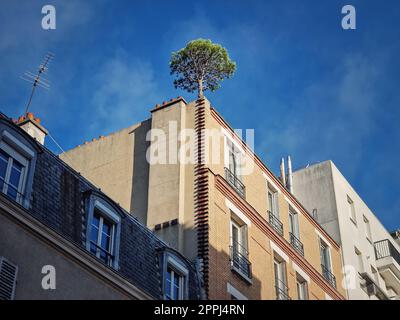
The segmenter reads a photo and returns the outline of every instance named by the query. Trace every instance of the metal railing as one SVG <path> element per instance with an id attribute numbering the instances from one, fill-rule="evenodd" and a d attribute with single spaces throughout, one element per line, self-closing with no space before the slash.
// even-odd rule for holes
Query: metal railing
<path id="1" fill-rule="evenodd" d="M 286 283 L 278 279 L 275 279 L 275 284 L 276 300 L 291 300 L 291 299 L 288 293 L 289 291 L 288 287 L 287 287 Z"/>
<path id="2" fill-rule="evenodd" d="M 400 253 L 388 239 L 378 241 L 374 243 L 375 253 L 377 261 L 378 260 L 387 257 L 392 257 L 400 266 Z"/>
<path id="3" fill-rule="evenodd" d="M 235 190 L 242 198 L 245 198 L 245 187 L 244 185 L 236 175 L 227 168 L 225 166 L 225 178 L 227 181 Z"/>
<path id="4" fill-rule="evenodd" d="M 321 264 L 322 274 L 327 281 L 335 288 L 336 288 L 336 277 L 331 273 L 330 269 L 328 269 L 325 265 Z"/>
<path id="5" fill-rule="evenodd" d="M 111 265 L 114 258 L 114 257 L 110 252 L 98 245 L 97 244 L 97 243 L 92 240 L 90 242 L 91 246 L 94 246 L 96 250 L 96 253 L 95 253 L 91 251 L 96 257 L 105 262 L 107 265 Z M 100 256 L 101 257 L 96 256 L 98 255 L 98 251 L 100 251 L 106 255 L 105 260 L 104 258 Z"/>
<path id="6" fill-rule="evenodd" d="M 289 232 L 290 239 L 290 243 L 295 250 L 300 254 L 303 256 L 304 256 L 304 247 L 301 241 L 291 232 Z"/>
<path id="7" fill-rule="evenodd" d="M 272 226 L 274 230 L 280 234 L 282 237 L 283 235 L 283 225 L 281 221 L 270 211 L 268 211 L 269 219 L 268 221 L 271 226 Z"/>
<path id="8" fill-rule="evenodd" d="M 248 258 L 248 253 L 247 249 L 243 247 L 239 242 L 233 241 L 231 246 L 230 247 L 230 256 L 231 266 L 237 271 L 244 275 L 251 280 L 252 276 L 251 264 Z"/>

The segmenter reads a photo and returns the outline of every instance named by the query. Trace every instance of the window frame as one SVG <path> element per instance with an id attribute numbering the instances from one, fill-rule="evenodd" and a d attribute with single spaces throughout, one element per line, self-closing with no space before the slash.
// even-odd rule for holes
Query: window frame
<path id="1" fill-rule="evenodd" d="M 235 176 L 238 180 L 242 181 L 242 176 L 243 176 L 242 172 L 245 165 L 245 153 L 243 149 L 234 141 L 234 138 L 228 137 L 225 133 L 224 136 L 224 163 L 225 167 L 231 171 Z M 232 171 L 231 168 L 231 150 L 233 154 L 235 159 L 236 159 L 235 164 L 236 162 L 235 168 L 238 170 Z"/>
<path id="2" fill-rule="evenodd" d="M 15 200 L 12 196 L 9 198 L 26 208 L 29 208 L 33 182 L 34 173 L 37 159 L 37 154 L 40 149 L 35 142 L 29 140 L 3 120 L 0 123 L 0 149 L 7 154 L 10 158 L 15 159 L 11 161 L 8 158 L 7 165 L 6 174 L 9 175 L 11 171 L 10 169 L 11 163 L 15 160 L 23 166 L 18 188 L 18 194 Z M 9 181 L 6 176 L 4 183 L 9 184 Z M 8 195 L 2 191 L 7 188 L 3 185 L 3 190 L 0 191 L 3 194 Z"/>
<path id="3" fill-rule="evenodd" d="M 86 249 L 93 255 L 105 264 L 117 270 L 119 269 L 119 254 L 121 226 L 121 222 L 122 218 L 121 214 L 103 199 L 92 194 L 89 199 L 86 228 Z M 97 250 L 96 254 L 91 251 L 91 233 L 95 211 L 98 211 L 101 217 L 109 221 L 113 224 L 112 229 L 112 236 L 110 240 L 111 244 L 111 248 L 110 253 L 112 257 L 109 262 L 104 262 L 99 256 L 100 249 Z M 98 238 L 100 235 L 100 227 L 99 231 Z"/>
<path id="4" fill-rule="evenodd" d="M 297 296 L 298 300 L 309 300 L 308 289 L 308 283 L 301 275 L 296 272 L 296 286 Z M 301 297 L 301 292 L 303 293 L 304 297 Z M 300 287 L 303 290 L 299 290 Z"/>
<path id="5" fill-rule="evenodd" d="M 366 217 L 367 216 L 363 215 L 364 229 L 365 229 L 366 239 L 372 244 L 373 244 L 372 233 L 370 222 Z"/>
<path id="6" fill-rule="evenodd" d="M 275 188 L 271 186 L 269 182 L 267 180 L 267 193 L 268 209 L 274 216 L 275 217 L 278 219 L 280 218 L 279 205 L 279 193 Z"/>
<path id="7" fill-rule="evenodd" d="M 331 249 L 330 245 L 327 243 L 321 238 L 319 238 L 320 250 L 320 257 L 322 258 L 322 254 L 321 250 L 323 245 L 325 247 L 328 254 L 327 260 L 328 264 L 328 266 L 322 263 L 322 259 L 321 259 L 321 263 L 328 271 L 332 273 L 332 264 Z"/>
<path id="8" fill-rule="evenodd" d="M 354 201 L 351 199 L 349 195 L 347 195 L 347 203 L 349 214 L 350 220 L 355 224 L 353 225 L 357 226 L 357 219 L 355 207 Z"/>
<path id="9" fill-rule="evenodd" d="M 162 291 L 164 300 L 167 300 L 166 289 L 167 276 L 168 268 L 172 269 L 176 273 L 181 277 L 180 282 L 182 286 L 179 291 L 180 298 L 176 300 L 187 300 L 189 297 L 189 269 L 182 260 L 176 255 L 171 252 L 165 252 L 164 255 L 163 272 Z M 172 284 L 171 289 L 172 291 Z"/>

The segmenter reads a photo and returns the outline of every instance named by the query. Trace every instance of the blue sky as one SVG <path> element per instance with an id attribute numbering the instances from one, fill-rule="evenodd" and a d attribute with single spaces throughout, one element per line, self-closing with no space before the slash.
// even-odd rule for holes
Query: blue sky
<path id="1" fill-rule="evenodd" d="M 22 114 L 30 92 L 29 84 L 18 78 L 27 70 L 34 71 L 48 50 L 56 54 L 48 76 L 51 83 L 51 91 L 39 90 L 33 101 L 31 110 L 42 119 L 44 125 L 65 150 L 100 135 L 104 135 L 149 117 L 149 110 L 157 103 L 181 95 L 191 101 L 196 97 L 173 88 L 168 65 L 170 53 L 184 47 L 189 40 L 201 37 L 210 39 L 225 46 L 238 67 L 234 78 L 223 83 L 219 91 L 205 95 L 234 128 L 255 128 L 255 150 L 271 169 L 277 173 L 280 157 L 291 153 L 295 168 L 331 158 L 388 229 L 400 228 L 400 172 L 397 168 L 400 151 L 399 102 L 400 3 L 395 0 L 341 0 L 213 1 L 109 1 L 105 0 L 31 1 L 2 0 L 0 6 L 0 110 L 12 117 Z M 57 30 L 47 32 L 41 28 L 41 7 L 46 4 L 54 4 L 57 10 Z M 357 11 L 357 30 L 346 31 L 341 28 L 341 7 L 346 4 L 353 4 Z M 48 147 L 58 153 L 58 149 L 48 140 Z"/>

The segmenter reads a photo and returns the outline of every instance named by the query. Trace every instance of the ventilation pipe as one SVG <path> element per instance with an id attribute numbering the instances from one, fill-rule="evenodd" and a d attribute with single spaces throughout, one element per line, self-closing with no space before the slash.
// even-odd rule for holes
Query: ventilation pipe
<path id="1" fill-rule="evenodd" d="M 286 182 L 285 169 L 285 162 L 284 158 L 281 158 L 280 169 L 280 174 L 281 182 L 282 182 L 284 186 L 286 186 Z"/>
<path id="2" fill-rule="evenodd" d="M 293 193 L 293 178 L 292 167 L 291 158 L 289 155 L 287 158 L 288 173 L 287 182 L 287 187 L 290 192 Z"/>

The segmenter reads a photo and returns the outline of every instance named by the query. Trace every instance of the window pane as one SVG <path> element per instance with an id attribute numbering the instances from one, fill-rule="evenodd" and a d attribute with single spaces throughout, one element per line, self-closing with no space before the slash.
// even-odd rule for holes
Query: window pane
<path id="1" fill-rule="evenodd" d="M 105 250 L 109 251 L 110 241 L 110 237 L 103 234 L 101 240 L 101 247 Z"/>
<path id="2" fill-rule="evenodd" d="M 22 167 L 23 166 L 19 167 L 20 166 L 14 159 L 13 164 L 11 170 L 10 176 L 9 183 L 10 184 L 17 188 L 18 188 L 20 181 L 20 180 L 22 173 Z"/>
<path id="3" fill-rule="evenodd" d="M 94 225 L 92 224 L 91 232 L 90 236 L 90 240 L 96 243 L 97 243 L 98 237 L 98 228 Z"/>
<path id="4" fill-rule="evenodd" d="M 167 299 L 171 299 L 171 276 L 172 278 L 171 270 L 169 267 L 167 270 L 166 279 L 166 283 L 165 294 Z"/>
<path id="5" fill-rule="evenodd" d="M 111 230 L 112 224 L 105 220 L 103 220 L 103 226 L 102 231 L 105 235 L 110 236 L 111 236 Z"/>
<path id="6" fill-rule="evenodd" d="M 8 156 L 7 156 L 2 152 L 0 152 L 0 177 L 2 177 L 4 179 L 6 175 L 6 173 L 8 162 Z"/>

